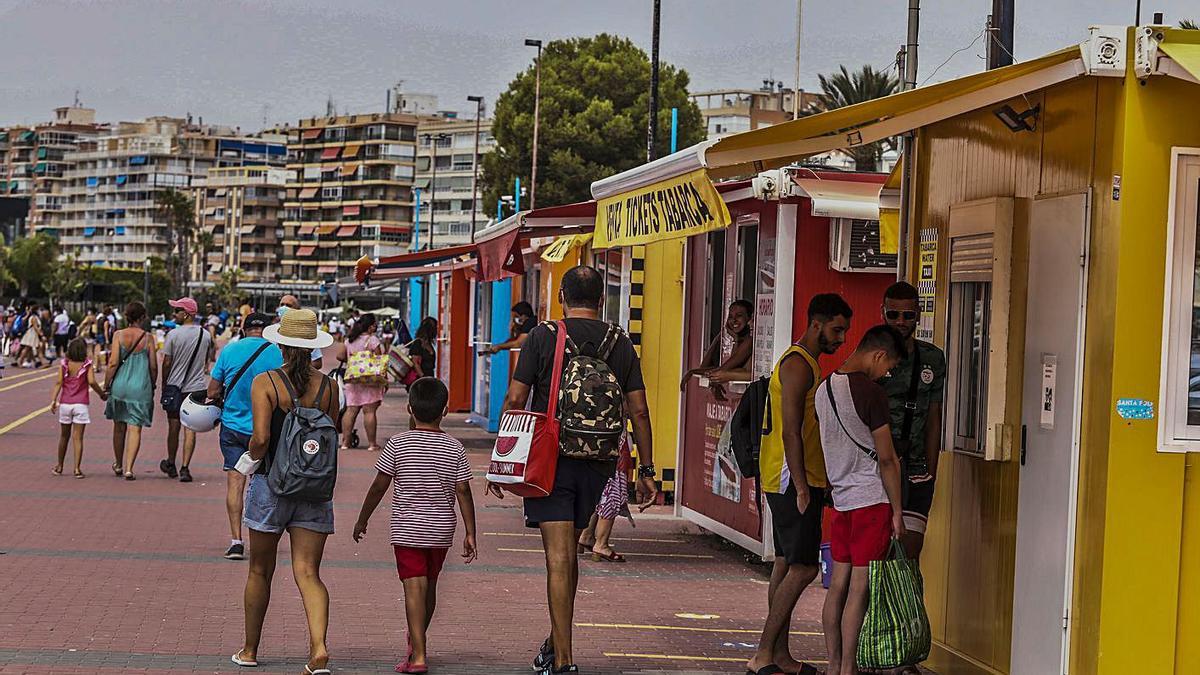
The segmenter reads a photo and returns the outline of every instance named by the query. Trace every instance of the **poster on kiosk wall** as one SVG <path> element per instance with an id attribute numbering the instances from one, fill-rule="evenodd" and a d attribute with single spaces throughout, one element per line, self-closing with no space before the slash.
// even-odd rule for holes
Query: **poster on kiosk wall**
<path id="1" fill-rule="evenodd" d="M 690 247 L 688 275 L 700 281 L 690 288 L 688 302 L 688 348 L 689 368 L 699 363 L 708 345 L 703 343 L 714 303 L 720 303 L 722 328 L 730 302 L 737 299 L 748 300 L 755 308 L 752 327 L 753 351 L 749 365 L 753 377 L 771 373 L 773 354 L 775 290 L 775 222 L 743 215 L 723 236 L 693 239 L 699 245 Z M 752 480 L 742 478 L 730 449 L 726 428 L 745 388 L 744 382 L 716 388 L 693 378 L 684 396 L 683 473 L 679 502 L 691 519 L 752 550 L 761 551 L 760 517 Z M 722 329 L 720 341 L 722 363 L 731 353 L 736 341 Z M 715 275 L 714 260 L 724 261 L 722 278 L 717 289 Z M 753 250 L 743 244 L 747 235 L 757 240 Z M 710 250 L 714 243 L 724 246 L 724 250 Z"/>

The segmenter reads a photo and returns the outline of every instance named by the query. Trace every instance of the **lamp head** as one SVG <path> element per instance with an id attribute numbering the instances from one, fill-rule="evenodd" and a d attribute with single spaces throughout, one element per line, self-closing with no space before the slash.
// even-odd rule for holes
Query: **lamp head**
<path id="1" fill-rule="evenodd" d="M 540 48 L 542 47 L 542 41 L 537 39 L 525 39 L 524 42 L 525 46 Z"/>

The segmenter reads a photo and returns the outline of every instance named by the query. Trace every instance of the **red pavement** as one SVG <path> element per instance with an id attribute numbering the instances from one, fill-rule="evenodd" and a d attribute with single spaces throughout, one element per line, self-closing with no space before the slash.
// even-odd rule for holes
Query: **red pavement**
<path id="1" fill-rule="evenodd" d="M 66 476 L 51 476 L 58 433 L 57 420 L 45 409 L 52 386 L 50 371 L 31 372 L 9 368 L 0 383 L 0 562 L 0 673 L 235 672 L 228 657 L 242 645 L 245 563 L 221 559 L 228 537 L 223 498 L 225 489 L 215 434 L 202 435 L 192 468 L 197 482 L 185 485 L 165 478 L 156 467 L 165 453 L 165 418 L 157 410 L 154 426 L 146 432 L 134 483 L 112 476 L 111 424 L 103 418 L 103 403 L 94 399 L 84 458 L 85 481 Z M 618 548 L 631 559 L 624 565 L 584 561 L 576 613 L 576 659 L 584 673 L 743 673 L 765 614 L 766 565 L 749 560 L 742 551 L 656 508 L 639 519 L 636 530 L 618 522 Z M 481 496 L 489 438 L 457 417 L 446 426 L 468 444 L 478 477 L 475 486 L 481 555 L 473 565 L 449 564 L 440 585 L 439 609 L 429 638 L 433 673 L 528 673 L 528 663 L 548 630 L 540 541 L 523 527 L 518 500 Z M 363 495 L 373 475 L 374 455 L 360 449 L 344 455 L 336 495 L 337 533 L 329 540 L 322 572 L 331 594 L 330 647 L 334 672 L 389 672 L 402 655 L 404 632 L 402 592 L 386 537 L 387 502 L 379 506 L 366 541 L 356 545 L 349 536 Z M 302 673 L 307 648 L 306 627 L 298 593 L 288 571 L 284 542 L 260 655 L 262 671 Z M 816 585 L 802 599 L 793 625 L 792 652 L 807 661 L 824 659 L 818 612 L 824 593 Z M 403 394 L 391 393 L 381 411 L 381 442 L 407 424 Z"/>

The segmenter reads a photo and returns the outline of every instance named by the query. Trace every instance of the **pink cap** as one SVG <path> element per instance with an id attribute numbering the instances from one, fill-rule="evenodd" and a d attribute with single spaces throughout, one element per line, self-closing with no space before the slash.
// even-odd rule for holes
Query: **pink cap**
<path id="1" fill-rule="evenodd" d="M 169 305 L 176 308 L 182 309 L 190 315 L 195 316 L 198 312 L 197 302 L 192 297 L 185 297 L 177 300 L 173 300 L 169 301 Z"/>

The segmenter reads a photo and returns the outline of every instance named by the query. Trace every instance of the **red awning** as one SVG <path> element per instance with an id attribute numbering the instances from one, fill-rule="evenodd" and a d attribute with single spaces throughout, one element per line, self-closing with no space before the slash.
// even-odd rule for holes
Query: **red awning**
<path id="1" fill-rule="evenodd" d="M 336 266 L 320 266 L 316 269 L 318 274 L 335 274 L 337 269 Z"/>
<path id="2" fill-rule="evenodd" d="M 322 150 L 321 158 L 322 160 L 331 159 L 336 159 L 339 155 L 342 147 L 330 147 Z"/>
<path id="3" fill-rule="evenodd" d="M 380 258 L 374 266 L 377 270 L 425 265 L 455 258 L 474 253 L 477 248 L 475 244 L 465 244 L 463 245 L 431 249 L 410 253 Z"/>
<path id="4" fill-rule="evenodd" d="M 309 246 L 301 246 L 297 248 L 296 253 L 296 257 L 300 258 L 305 257 L 312 255 L 315 250 L 315 246 L 307 245 Z"/>
<path id="5" fill-rule="evenodd" d="M 346 225 L 341 227 L 337 231 L 336 236 L 341 237 L 346 237 L 353 236 L 358 231 L 359 225 Z"/>
<path id="6" fill-rule="evenodd" d="M 343 207 L 343 215 L 359 215 L 361 210 L 361 205 L 347 205 Z"/>
<path id="7" fill-rule="evenodd" d="M 302 131 L 302 140 L 314 140 L 318 139 L 321 135 L 323 129 L 319 128 L 314 129 L 310 129 Z"/>
<path id="8" fill-rule="evenodd" d="M 465 261 L 447 261 L 436 264 L 374 271 L 371 276 L 372 281 L 446 273 L 461 269 L 473 270 L 475 266 L 475 260 L 467 260 Z"/>
<path id="9" fill-rule="evenodd" d="M 298 196 L 299 199 L 310 199 L 316 196 L 319 187 L 313 186 L 315 187 L 306 187 L 301 189 Z"/>
<path id="10" fill-rule="evenodd" d="M 316 230 L 316 225 L 302 225 L 299 230 L 299 235 L 310 235 Z"/>

